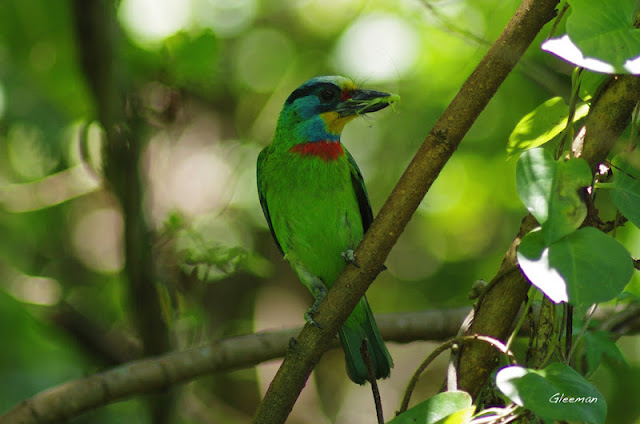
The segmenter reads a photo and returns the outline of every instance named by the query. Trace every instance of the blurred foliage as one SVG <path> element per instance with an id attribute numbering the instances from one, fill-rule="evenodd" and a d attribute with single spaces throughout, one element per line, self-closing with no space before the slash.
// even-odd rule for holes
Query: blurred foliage
<path id="1" fill-rule="evenodd" d="M 342 137 L 362 170 L 374 210 L 378 210 L 431 127 L 516 9 L 518 0 L 459 0 L 430 2 L 437 15 L 418 0 L 388 2 L 381 0 L 237 0 L 144 1 L 120 0 L 116 5 L 123 32 L 115 59 L 118 75 L 141 101 L 150 134 L 140 169 L 146 183 L 145 209 L 150 227 L 155 231 L 158 280 L 165 287 L 174 348 L 182 348 L 229 335 L 302 324 L 302 314 L 312 299 L 282 260 L 264 222 L 255 187 L 255 162 L 258 151 L 270 141 L 281 105 L 292 90 L 313 75 L 346 74 L 366 86 L 399 94 L 402 99 L 396 110 L 352 123 Z M 97 371 L 111 363 L 88 339 L 77 338 L 77 327 L 92 323 L 89 332 L 135 340 L 122 269 L 122 220 L 119 207 L 98 177 L 101 133 L 93 124 L 96 114 L 78 59 L 69 2 L 26 0 L 0 3 L 0 341 L 0 413 L 45 388 Z M 515 160 L 507 160 L 506 147 L 509 135 L 521 118 L 552 96 L 569 97 L 571 69 L 538 47 L 549 34 L 542 32 L 520 66 L 507 79 L 440 175 L 387 261 L 388 271 L 381 274 L 367 295 L 376 313 L 468 305 L 467 293 L 474 280 L 492 278 L 526 211 L 515 191 Z M 179 398 L 181 415 L 176 422 L 246 422 L 253 412 L 274 370 L 270 365 L 208 377 L 189 384 Z M 368 390 L 349 383 L 343 370 L 342 355 L 328 353 L 323 360 L 336 365 L 317 370 L 340 387 L 330 391 L 307 387 L 289 422 L 320 422 L 348 422 L 373 414 Z M 640 387 L 637 377 L 640 358 L 638 337 L 626 337 L 621 347 L 634 372 L 617 365 L 596 372 L 598 383 L 612 410 L 624 410 Z M 427 343 L 389 346 L 396 361 L 395 377 L 381 383 L 387 412 L 395 409 L 408 376 L 431 348 Z M 150 422 L 139 401 L 131 399 L 87 414 L 72 422 Z M 618 230 L 618 237 L 635 257 L 640 256 L 640 234 L 627 225 Z M 80 313 L 88 322 L 60 321 L 62 304 Z M 435 394 L 444 373 L 418 385 L 418 392 Z M 616 423 L 634 422 L 632 416 L 612 416 Z M 627 290 L 640 294 L 637 274 Z"/>

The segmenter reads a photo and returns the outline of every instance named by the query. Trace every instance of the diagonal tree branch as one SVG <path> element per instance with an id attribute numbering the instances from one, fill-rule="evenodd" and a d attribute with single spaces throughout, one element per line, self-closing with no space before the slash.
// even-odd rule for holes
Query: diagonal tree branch
<path id="1" fill-rule="evenodd" d="M 347 266 L 336 281 L 314 317 L 321 327 L 305 326 L 299 336 L 297 342 L 287 353 L 285 360 L 271 384 L 254 418 L 255 423 L 281 423 L 285 422 L 311 372 L 360 298 L 382 268 L 384 261 L 433 182 L 456 149 L 466 133 L 541 29 L 554 15 L 557 0 L 524 0 L 503 32 L 470 76 L 429 134 L 384 205 L 356 251 L 359 268 L 352 265 Z"/>

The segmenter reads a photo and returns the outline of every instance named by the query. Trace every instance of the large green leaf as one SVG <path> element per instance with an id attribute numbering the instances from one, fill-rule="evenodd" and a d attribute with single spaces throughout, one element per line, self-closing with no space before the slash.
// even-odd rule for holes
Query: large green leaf
<path id="1" fill-rule="evenodd" d="M 586 188 L 591 184 L 592 177 L 589 165 L 582 159 L 577 158 L 564 162 L 556 162 L 557 171 L 554 180 L 553 189 L 551 193 L 549 207 L 549 219 L 542 227 L 543 235 L 547 244 L 550 244 L 579 228 L 587 214 L 587 207 L 585 201 L 587 194 Z"/>
<path id="2" fill-rule="evenodd" d="M 618 155 L 612 160 L 614 177 L 614 189 L 611 194 L 611 198 L 616 206 L 625 217 L 635 225 L 640 228 L 640 151 L 637 150 L 633 152 L 622 153 Z"/>
<path id="3" fill-rule="evenodd" d="M 509 137 L 507 148 L 507 152 L 509 156 L 530 149 L 537 147 L 549 141 L 562 132 L 562 130 L 566 127 L 569 113 L 569 107 L 561 97 L 555 97 L 546 101 L 520 120 Z M 580 119 L 588 113 L 589 108 L 587 104 L 583 104 L 576 109 L 573 121 Z"/>
<path id="4" fill-rule="evenodd" d="M 597 331 L 593 332 L 589 331 L 584 334 L 584 352 L 589 374 L 593 372 L 598 368 L 604 357 L 608 359 L 621 364 L 627 364 L 625 358 L 614 340 L 612 340 L 610 333 L 603 331 Z"/>
<path id="5" fill-rule="evenodd" d="M 545 244 L 541 231 L 535 231 L 526 235 L 522 240 L 517 251 L 517 260 L 520 267 L 531 283 L 544 293 L 551 300 L 556 303 L 567 302 L 569 298 L 566 278 L 551 264 L 550 257 L 550 249 Z"/>
<path id="6" fill-rule="evenodd" d="M 517 164 L 516 173 L 517 190 L 521 200 L 542 226 L 542 232 L 545 242 L 549 245 L 574 231 L 582 224 L 587 213 L 587 209 L 584 200 L 585 189 L 591 182 L 591 175 L 589 167 L 583 159 L 574 159 L 564 162 L 554 160 L 546 150 L 539 148 L 527 151 L 522 154 Z"/>
<path id="7" fill-rule="evenodd" d="M 541 370 L 528 369 L 517 365 L 502 368 L 496 375 L 496 385 L 511 401 L 530 410 L 540 417 L 551 420 L 569 420 L 600 424 L 605 422 L 607 411 L 606 401 L 600 392 L 577 372 L 565 364 L 554 363 Z"/>
<path id="8" fill-rule="evenodd" d="M 462 416 L 456 415 L 455 421 L 444 421 L 449 424 L 466 422 L 463 417 L 468 416 L 469 408 L 472 408 L 472 399 L 468 393 L 461 391 L 451 391 L 438 394 L 418 404 L 391 420 L 388 424 L 434 424 L 460 411 Z"/>
<path id="9" fill-rule="evenodd" d="M 516 168 L 516 180 L 518 195 L 530 213 L 542 224 L 546 222 L 548 218 L 549 208 L 549 200 L 553 185 L 553 181 L 556 171 L 555 162 L 549 153 L 543 149 L 535 149 L 523 153 L 519 159 Z"/>
<path id="10" fill-rule="evenodd" d="M 567 34 L 547 41 L 542 45 L 542 49 L 556 55 L 573 64 L 597 72 L 612 74 L 617 73 L 629 73 L 636 74 L 640 73 L 640 60 L 636 60 L 640 54 L 640 30 L 634 28 L 633 23 L 637 7 L 635 0 L 570 0 L 571 10 L 571 15 L 567 20 L 566 28 Z"/>
<path id="11" fill-rule="evenodd" d="M 531 232 L 524 237 L 517 251 L 518 263 L 528 279 L 554 302 L 568 302 L 578 305 L 588 305 L 609 300 L 619 295 L 631 278 L 634 268 L 630 255 L 624 247 L 614 239 L 591 227 L 585 227 L 552 244 L 547 246 L 540 231 Z"/>

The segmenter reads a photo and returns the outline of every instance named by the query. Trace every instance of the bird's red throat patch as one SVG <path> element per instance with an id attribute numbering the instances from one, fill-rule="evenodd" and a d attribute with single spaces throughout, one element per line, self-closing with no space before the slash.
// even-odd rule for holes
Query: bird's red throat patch
<path id="1" fill-rule="evenodd" d="M 289 149 L 290 152 L 299 154 L 302 156 L 312 156 L 317 157 L 327 162 L 335 160 L 344 155 L 344 151 L 340 142 L 338 141 L 333 141 L 324 140 L 318 141 L 297 144 Z"/>

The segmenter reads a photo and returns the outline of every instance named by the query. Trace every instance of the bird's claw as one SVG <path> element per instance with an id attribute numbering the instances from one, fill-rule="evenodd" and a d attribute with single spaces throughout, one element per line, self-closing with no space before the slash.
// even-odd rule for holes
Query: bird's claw
<path id="1" fill-rule="evenodd" d="M 344 260 L 346 262 L 354 265 L 355 267 L 360 268 L 360 267 L 357 263 L 355 258 L 355 254 L 353 249 L 347 249 L 347 250 L 341 253 L 342 257 Z"/>
<path id="2" fill-rule="evenodd" d="M 310 308 L 305 312 L 304 317 L 306 322 L 318 328 L 322 328 L 320 324 L 319 324 L 313 319 L 313 315 L 315 315 L 319 306 L 322 301 L 326 296 L 327 290 L 324 284 L 318 284 L 314 287 L 315 291 L 315 301 L 311 308 Z"/>
<path id="3" fill-rule="evenodd" d="M 291 350 L 295 350 L 297 347 L 298 342 L 297 341 L 294 337 L 291 337 L 289 341 L 289 349 Z"/>

